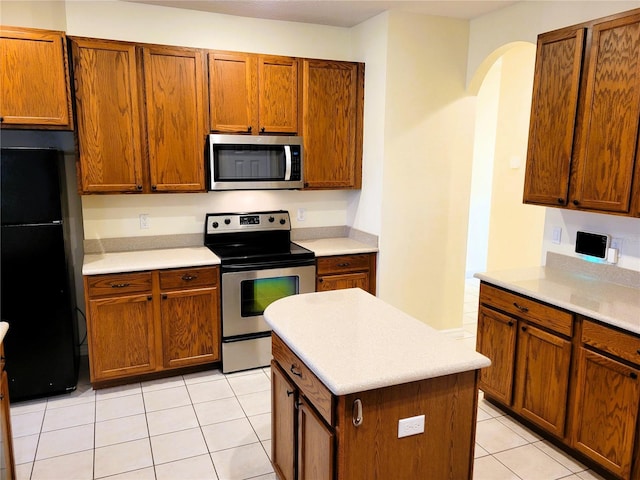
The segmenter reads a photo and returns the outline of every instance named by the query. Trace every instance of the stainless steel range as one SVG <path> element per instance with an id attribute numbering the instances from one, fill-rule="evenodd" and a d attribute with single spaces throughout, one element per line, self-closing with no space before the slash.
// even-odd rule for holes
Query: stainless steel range
<path id="1" fill-rule="evenodd" d="M 267 211 L 263 212 L 243 213 L 207 214 L 205 226 L 205 245 L 221 259 L 222 333 L 222 370 L 226 373 L 269 365 L 271 358 L 271 329 L 264 320 L 263 313 L 266 307 L 275 300 L 291 295 L 315 291 L 315 258 L 314 253 L 290 241 L 290 219 L 288 211 Z"/>

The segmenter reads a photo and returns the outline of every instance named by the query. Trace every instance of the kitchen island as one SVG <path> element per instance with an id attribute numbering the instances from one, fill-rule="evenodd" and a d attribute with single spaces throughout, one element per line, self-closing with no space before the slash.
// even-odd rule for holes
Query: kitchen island
<path id="1" fill-rule="evenodd" d="M 412 478 L 457 479 L 472 478 L 477 402 L 477 381 L 479 369 L 491 365 L 488 359 L 360 289 L 349 289 L 292 296 L 274 302 L 265 310 L 265 318 L 273 329 L 272 396 L 272 459 L 275 471 L 281 480 L 293 479 L 296 471 L 299 479 L 369 479 Z"/>

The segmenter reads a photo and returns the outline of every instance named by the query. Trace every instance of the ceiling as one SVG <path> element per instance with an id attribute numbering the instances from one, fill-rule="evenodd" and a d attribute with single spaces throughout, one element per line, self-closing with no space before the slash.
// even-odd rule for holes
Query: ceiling
<path id="1" fill-rule="evenodd" d="M 376 1 L 360 0 L 352 1 L 330 0 L 167 0 L 123 0 L 135 3 L 142 3 L 239 16 L 346 27 L 351 27 L 390 9 L 397 9 L 414 13 L 463 19 L 471 19 L 515 3 L 517 0 L 444 0 L 436 1 L 416 0 L 410 1 L 398 0 Z"/>

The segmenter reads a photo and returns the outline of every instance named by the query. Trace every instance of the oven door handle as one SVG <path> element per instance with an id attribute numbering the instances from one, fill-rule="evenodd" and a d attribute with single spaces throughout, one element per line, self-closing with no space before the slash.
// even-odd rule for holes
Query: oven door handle
<path id="1" fill-rule="evenodd" d="M 282 261 L 264 261 L 249 263 L 234 265 L 222 265 L 222 272 L 236 272 L 252 270 L 264 270 L 278 268 L 285 268 L 294 267 L 315 265 L 315 259 L 309 259 L 302 261 L 298 260 Z"/>
<path id="2" fill-rule="evenodd" d="M 285 145 L 284 147 L 285 159 L 285 171 L 284 180 L 288 182 L 291 178 L 291 172 L 292 162 L 291 153 L 291 149 L 289 145 Z"/>

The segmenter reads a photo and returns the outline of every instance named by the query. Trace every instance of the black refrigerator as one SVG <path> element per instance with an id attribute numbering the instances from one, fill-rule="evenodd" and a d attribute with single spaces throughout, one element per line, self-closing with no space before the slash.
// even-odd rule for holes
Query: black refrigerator
<path id="1" fill-rule="evenodd" d="M 79 350 L 75 308 L 72 304 L 71 279 L 67 268 L 66 227 L 64 221 L 61 182 L 63 161 L 62 152 L 52 149 L 20 148 L 2 148 L 0 154 L 0 222 L 1 226 L 0 247 L 1 252 L 0 275 L 0 317 L 9 324 L 9 330 L 4 340 L 4 344 L 10 401 L 46 396 L 75 390 L 77 382 Z"/>

